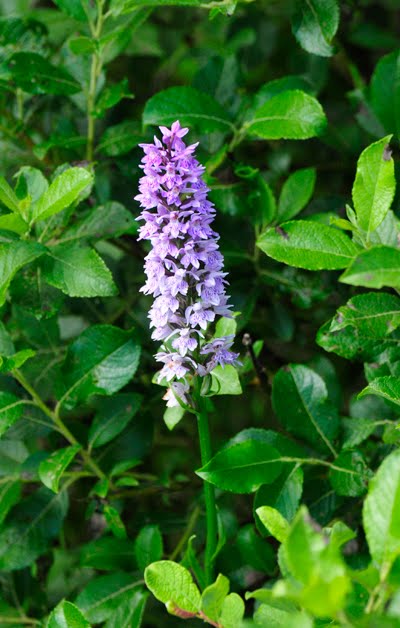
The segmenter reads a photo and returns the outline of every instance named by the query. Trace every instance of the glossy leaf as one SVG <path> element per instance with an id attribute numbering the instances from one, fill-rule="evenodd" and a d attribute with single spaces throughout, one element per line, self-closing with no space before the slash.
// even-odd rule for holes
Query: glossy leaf
<path id="1" fill-rule="evenodd" d="M 334 462 L 334 466 L 330 471 L 330 481 L 334 489 L 338 495 L 343 495 L 353 497 L 363 495 L 366 491 L 370 474 L 364 459 L 360 452 L 355 450 L 348 450 L 340 453 Z"/>
<path id="2" fill-rule="evenodd" d="M 139 362 L 140 348 L 132 333 L 109 325 L 95 325 L 84 331 L 69 347 L 63 369 L 64 375 L 64 390 L 59 404 L 65 407 L 70 408 L 87 399 L 94 394 L 107 395 L 113 394 L 122 388 L 132 377 L 136 371 Z"/>
<path id="3" fill-rule="evenodd" d="M 5 392 L 0 392 L 0 437 L 17 421 L 20 419 L 23 414 L 23 401 L 11 393 Z"/>
<path id="4" fill-rule="evenodd" d="M 381 58 L 376 65 L 372 76 L 371 87 L 371 104 L 373 109 L 387 133 L 395 133 L 396 137 L 400 131 L 400 118 L 397 104 L 400 94 L 399 80 L 400 74 L 399 64 L 400 52 L 397 50 Z"/>
<path id="5" fill-rule="evenodd" d="M 101 258 L 94 249 L 78 243 L 73 242 L 58 245 L 50 249 L 45 259 L 43 270 L 44 279 L 50 284 L 69 296 L 76 297 L 114 296 L 118 291 L 112 277 L 111 273 Z"/>
<path id="6" fill-rule="evenodd" d="M 396 184 L 394 173 L 394 163 L 388 145 L 392 136 L 388 136 L 371 145 L 363 151 L 358 161 L 357 170 L 352 192 L 353 201 L 359 226 L 367 232 L 367 236 L 381 224 L 390 208 L 394 196 Z"/>
<path id="7" fill-rule="evenodd" d="M 346 271 L 340 276 L 340 281 L 347 284 L 372 288 L 381 288 L 385 286 L 396 288 L 400 288 L 400 250 L 385 246 L 375 246 L 358 254 L 350 264 Z"/>
<path id="8" fill-rule="evenodd" d="M 115 395 L 109 399 L 102 400 L 98 411 L 90 427 L 88 440 L 91 448 L 95 448 L 105 444 L 122 432 L 139 410 L 142 399 L 141 395 L 134 393 L 123 393 Z"/>
<path id="9" fill-rule="evenodd" d="M 90 628 L 90 624 L 84 617 L 78 608 L 72 603 L 64 600 L 57 605 L 57 606 L 51 614 L 46 624 L 46 628 Z"/>
<path id="10" fill-rule="evenodd" d="M 17 52 L 8 60 L 7 64 L 13 79 L 17 86 L 27 92 L 33 94 L 43 94 L 66 95 L 76 94 L 81 88 L 80 84 L 62 67 L 56 67 L 39 54 L 32 52 Z"/>
<path id="11" fill-rule="evenodd" d="M 128 600 L 131 600 L 134 595 L 141 590 L 140 583 L 134 581 L 131 575 L 127 573 L 117 572 L 110 575 L 102 576 L 92 579 L 76 598 L 75 603 L 88 621 L 96 624 L 108 620 L 118 608 Z"/>
<path id="12" fill-rule="evenodd" d="M 257 245 L 264 253 L 276 260 L 296 267 L 311 270 L 331 270 L 344 268 L 349 265 L 358 252 L 356 245 L 351 241 L 349 237 L 339 230 L 321 223 L 311 221 L 297 220 L 284 223 L 279 227 L 269 229 L 258 238 Z"/>
<path id="13" fill-rule="evenodd" d="M 78 200 L 80 193 L 93 182 L 93 175 L 85 169 L 80 167 L 73 167 L 58 175 L 34 207 L 34 220 L 43 220 L 58 213 Z"/>
<path id="14" fill-rule="evenodd" d="M 226 110 L 221 106 L 210 96 L 191 87 L 172 87 L 158 93 L 147 101 L 143 114 L 143 122 L 147 125 L 168 125 L 178 119 L 182 125 L 189 125 L 204 133 L 213 131 L 232 132 L 234 127 Z"/>
<path id="15" fill-rule="evenodd" d="M 4 177 L 0 177 L 0 202 L 13 212 L 19 212 L 19 201 L 11 187 L 9 185 Z"/>
<path id="16" fill-rule="evenodd" d="M 397 405 L 400 405 L 400 379 L 393 376 L 385 376 L 374 379 L 368 386 L 363 389 L 359 395 L 359 397 L 372 394 L 383 398 Z"/>
<path id="17" fill-rule="evenodd" d="M 22 241 L 23 240 L 11 243 L 0 243 L 0 305 L 3 304 L 6 298 L 6 293 L 11 281 L 17 272 L 20 269 L 42 255 L 45 251 L 44 247 L 37 243 Z"/>
<path id="18" fill-rule="evenodd" d="M 60 449 L 55 451 L 47 458 L 40 463 L 38 473 L 43 484 L 57 494 L 59 490 L 59 483 L 62 476 L 81 448 L 79 444 Z"/>
<path id="19" fill-rule="evenodd" d="M 316 177 L 316 171 L 312 168 L 305 168 L 296 171 L 290 175 L 283 185 L 279 199 L 278 210 L 278 218 L 279 222 L 283 222 L 289 220 L 298 214 L 307 204 L 311 199 L 314 189 Z"/>
<path id="20" fill-rule="evenodd" d="M 339 419 L 337 410 L 329 400 L 325 383 L 319 375 L 308 367 L 301 365 L 289 365 L 280 369 L 273 379 L 272 400 L 274 410 L 285 428 L 306 441 L 319 450 L 334 453 L 334 448 L 332 444 L 338 433 L 339 425 Z"/>
<path id="21" fill-rule="evenodd" d="M 322 107 L 315 98 L 299 90 L 290 90 L 276 95 L 255 111 L 253 119 L 245 123 L 245 127 L 249 135 L 255 135 L 261 138 L 270 140 L 285 139 L 307 139 L 321 135 L 324 131 L 326 126 L 326 119 Z"/>
<path id="22" fill-rule="evenodd" d="M 232 491 L 236 493 L 249 493 L 255 491 L 259 486 L 273 482 L 280 473 L 282 469 L 279 452 L 262 438 L 249 436 L 236 443 L 229 443 L 214 456 L 209 462 L 196 472 L 203 480 L 210 482 L 222 489 Z"/>
<path id="23" fill-rule="evenodd" d="M 339 6 L 337 0 L 297 0 L 295 7 L 295 12 L 292 19 L 292 31 L 302 48 L 308 52 L 325 57 L 330 57 L 333 53 L 332 40 L 339 26 Z"/>

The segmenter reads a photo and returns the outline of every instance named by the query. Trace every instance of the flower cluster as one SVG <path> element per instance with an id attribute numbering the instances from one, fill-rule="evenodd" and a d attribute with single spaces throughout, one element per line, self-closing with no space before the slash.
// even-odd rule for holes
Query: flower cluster
<path id="1" fill-rule="evenodd" d="M 187 146 L 182 139 L 188 131 L 175 121 L 170 129 L 161 126 L 162 141 L 154 137 L 154 144 L 141 144 L 145 154 L 141 166 L 145 175 L 140 179 L 139 194 L 135 197 L 143 209 L 139 219 L 145 221 L 139 232 L 139 239 L 149 240 L 152 247 L 145 260 L 146 283 L 141 290 L 146 294 L 151 294 L 155 297 L 149 315 L 153 339 L 163 341 L 162 350 L 154 357 L 164 365 L 159 376 L 170 382 L 171 387 L 167 394 L 168 405 L 174 405 L 176 395 L 184 400 L 189 388 L 186 375 L 206 375 L 217 365 L 235 364 L 238 356 L 230 350 L 233 340 L 232 335 L 207 341 L 206 336 L 209 326 L 219 316 L 232 317 L 225 292 L 226 274 L 223 270 L 223 257 L 219 250 L 218 243 L 219 236 L 211 227 L 215 213 L 214 205 L 207 199 L 208 189 L 203 179 L 204 168 L 196 159 L 194 154 L 197 144 Z"/>

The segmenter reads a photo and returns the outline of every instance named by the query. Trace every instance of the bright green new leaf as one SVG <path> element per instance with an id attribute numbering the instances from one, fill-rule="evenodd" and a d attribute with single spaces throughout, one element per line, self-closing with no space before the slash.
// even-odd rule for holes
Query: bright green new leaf
<path id="1" fill-rule="evenodd" d="M 130 381 L 136 371 L 139 362 L 140 346 L 132 331 L 126 331 L 110 325 L 94 325 L 85 331 L 70 345 L 63 368 L 63 393 L 59 403 L 66 408 L 71 408 L 95 394 L 106 395 L 112 395 Z"/>
<path id="2" fill-rule="evenodd" d="M 279 512 L 288 522 L 292 521 L 298 509 L 303 490 L 304 476 L 303 469 L 295 463 L 287 467 L 275 481 L 270 485 L 263 485 L 257 492 L 253 504 L 253 508 L 257 527 L 264 537 L 274 533 L 267 528 L 257 514 L 257 508 L 264 506 L 270 507 Z M 288 454 L 292 454 L 283 444 L 281 449 Z M 293 452 L 295 457 L 297 452 Z M 298 452 L 303 455 L 302 451 Z"/>
<path id="3" fill-rule="evenodd" d="M 332 443 L 338 434 L 339 426 L 338 410 L 328 399 L 327 387 L 321 377 L 313 370 L 305 366 L 296 364 L 283 367 L 278 371 L 273 380 L 272 397 L 273 408 L 285 428 L 323 452 L 336 453 Z"/>
<path id="4" fill-rule="evenodd" d="M 40 479 L 43 483 L 46 486 L 57 494 L 59 490 L 59 482 L 62 476 L 78 452 L 82 447 L 78 444 L 61 449 L 56 450 L 47 458 L 40 463 L 38 472 Z"/>
<path id="5" fill-rule="evenodd" d="M 381 224 L 390 208 L 394 196 L 396 184 L 394 173 L 394 163 L 388 145 L 392 136 L 390 135 L 365 148 L 358 161 L 356 176 L 352 191 L 352 196 L 359 226 L 367 233 L 367 237 Z"/>
<path id="6" fill-rule="evenodd" d="M 162 558 L 163 552 L 163 545 L 162 536 L 158 525 L 152 525 L 150 524 L 143 527 L 136 538 L 134 545 L 134 553 L 139 567 L 142 571 L 151 563 L 158 561 Z"/>
<path id="7" fill-rule="evenodd" d="M 227 111 L 209 95 L 191 87 L 171 87 L 152 96 L 147 102 L 143 114 L 143 123 L 147 125 L 169 125 L 178 119 L 182 125 L 189 125 L 196 128 L 203 133 L 216 131 L 231 132 L 235 129 Z"/>
<path id="8" fill-rule="evenodd" d="M 278 510 L 269 506 L 261 506 L 255 511 L 263 524 L 280 543 L 284 542 L 288 534 L 290 527 L 288 522 L 281 514 Z"/>
<path id="9" fill-rule="evenodd" d="M 337 0 L 297 0 L 295 8 L 295 12 L 292 19 L 292 30 L 294 35 L 303 49 L 310 53 L 325 57 L 331 56 L 334 52 L 331 42 L 338 28 L 340 14 Z"/>
<path id="10" fill-rule="evenodd" d="M 212 483 L 222 489 L 238 493 L 248 493 L 253 492 L 263 484 L 272 483 L 282 470 L 282 466 L 278 450 L 260 437 L 254 437 L 250 435 L 238 442 L 226 446 L 217 453 L 209 462 L 196 472 L 202 479 Z"/>
<path id="11" fill-rule="evenodd" d="M 220 616 L 220 623 L 223 628 L 236 628 L 241 625 L 245 610 L 245 605 L 241 597 L 236 593 L 230 593 L 225 599 L 222 605 L 222 608 Z"/>
<path id="12" fill-rule="evenodd" d="M 22 240 L 10 243 L 0 243 L 0 306 L 5 302 L 7 289 L 18 270 L 33 261 L 44 253 L 46 249 L 38 243 L 23 241 Z"/>
<path id="13" fill-rule="evenodd" d="M 118 290 L 113 280 L 112 275 L 102 259 L 94 249 L 77 242 L 56 245 L 50 248 L 44 260 L 43 271 L 43 276 L 47 283 L 59 289 L 68 296 L 77 297 L 113 296 L 117 294 Z"/>
<path id="14" fill-rule="evenodd" d="M 359 393 L 359 397 L 374 394 L 400 406 L 400 380 L 398 377 L 390 376 L 384 376 L 375 379 Z"/>
<path id="15" fill-rule="evenodd" d="M 295 216 L 307 205 L 311 198 L 313 193 L 316 179 L 316 172 L 314 168 L 305 168 L 296 171 L 290 175 L 283 185 L 279 199 L 278 210 L 278 218 L 279 222 L 283 222 L 289 220 Z"/>
<path id="16" fill-rule="evenodd" d="M 227 595 L 228 595 L 230 586 L 228 578 L 227 578 L 221 574 L 219 574 L 215 582 L 207 587 L 203 592 L 201 598 L 201 611 L 210 619 L 215 622 L 218 622 L 221 612 L 223 603 Z"/>
<path id="17" fill-rule="evenodd" d="M 219 395 L 229 394 L 230 395 L 240 395 L 242 391 L 238 373 L 235 367 L 231 365 L 226 365 L 223 367 L 219 365 L 213 369 L 211 374 L 212 380 L 211 390 L 210 394 Z"/>
<path id="18" fill-rule="evenodd" d="M 269 100 L 254 113 L 253 119 L 245 123 L 245 127 L 249 135 L 255 135 L 261 138 L 270 140 L 285 139 L 307 139 L 321 135 L 324 131 L 326 126 L 326 118 L 322 108 L 318 101 L 313 97 L 300 90 L 290 90 L 276 95 Z"/>
<path id="19" fill-rule="evenodd" d="M 380 568 L 389 569 L 395 558 L 400 555 L 400 450 L 395 450 L 382 463 L 370 484 L 369 491 L 363 507 L 363 524 L 372 558 Z"/>
<path id="20" fill-rule="evenodd" d="M 46 628 L 90 628 L 90 624 L 84 617 L 78 608 L 73 603 L 63 600 L 56 607 L 51 614 L 46 623 Z"/>
<path id="21" fill-rule="evenodd" d="M 23 400 L 19 399 L 11 393 L 7 392 L 0 392 L 0 437 L 17 421 L 20 419 L 23 413 Z"/>
<path id="22" fill-rule="evenodd" d="M 19 212 L 19 201 L 17 197 L 12 189 L 4 177 L 0 176 L 0 202 L 13 212 Z"/>
<path id="23" fill-rule="evenodd" d="M 191 576 L 190 572 L 182 566 L 174 562 L 165 560 L 152 563 L 146 569 L 144 575 L 146 585 L 157 599 L 167 605 L 168 611 L 173 614 L 187 613 L 195 615 L 199 612 L 201 604 L 201 595 Z"/>
<path id="24" fill-rule="evenodd" d="M 176 425 L 180 422 L 183 417 L 185 413 L 185 409 L 178 405 L 179 406 L 167 407 L 164 412 L 163 419 L 168 429 L 172 431 Z"/>
<path id="25" fill-rule="evenodd" d="M 58 175 L 34 207 L 33 220 L 43 220 L 56 214 L 66 208 L 79 199 L 81 192 L 93 182 L 93 175 L 86 169 L 79 167 L 72 167 Z"/>
<path id="26" fill-rule="evenodd" d="M 310 270 L 331 270 L 345 268 L 357 254 L 358 248 L 347 235 L 335 228 L 315 221 L 296 220 L 287 222 L 278 227 L 268 229 L 257 239 L 257 246 L 266 254 L 276 260 L 293 266 Z"/>
<path id="27" fill-rule="evenodd" d="M 400 250 L 398 249 L 386 246 L 375 246 L 358 254 L 350 264 L 346 270 L 339 278 L 343 283 L 371 288 L 381 288 L 385 286 L 396 288 L 400 288 Z"/>
<path id="28" fill-rule="evenodd" d="M 136 393 L 120 393 L 108 399 L 103 399 L 99 405 L 99 408 L 90 427 L 88 440 L 90 448 L 95 448 L 105 444 L 114 438 L 125 429 L 125 428 L 133 418 L 139 409 L 142 401 L 142 396 Z"/>

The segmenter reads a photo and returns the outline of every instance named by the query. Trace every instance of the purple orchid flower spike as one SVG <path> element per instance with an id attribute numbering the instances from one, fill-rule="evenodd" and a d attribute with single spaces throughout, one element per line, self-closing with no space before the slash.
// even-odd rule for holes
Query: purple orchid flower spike
<path id="1" fill-rule="evenodd" d="M 141 144 L 145 154 L 141 166 L 145 174 L 140 180 L 139 193 L 135 198 L 143 208 L 139 220 L 145 221 L 139 232 L 139 239 L 150 240 L 152 247 L 145 260 L 146 283 L 141 290 L 146 294 L 153 294 L 154 301 L 149 313 L 150 324 L 153 329 L 152 338 L 163 342 L 162 350 L 154 357 L 163 364 L 159 376 L 170 384 L 166 399 L 169 406 L 178 405 L 177 397 L 186 403 L 191 379 L 195 375 L 205 376 L 211 372 L 216 365 L 237 364 L 238 354 L 232 352 L 233 336 L 210 339 L 210 327 L 220 317 L 232 317 L 225 289 L 228 283 L 223 268 L 223 257 L 219 250 L 218 242 L 219 236 L 211 227 L 215 214 L 214 205 L 207 198 L 208 188 L 203 179 L 204 168 L 193 155 L 198 144 L 186 145 L 182 139 L 189 131 L 176 120 L 170 129 L 161 125 L 162 141 L 155 137 L 153 144 Z"/>

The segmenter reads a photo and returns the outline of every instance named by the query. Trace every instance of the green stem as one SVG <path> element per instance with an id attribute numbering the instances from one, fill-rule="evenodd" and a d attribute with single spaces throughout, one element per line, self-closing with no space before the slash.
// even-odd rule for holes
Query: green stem
<path id="1" fill-rule="evenodd" d="M 215 493 L 213 485 L 205 481 L 204 484 L 204 493 L 206 512 L 206 542 L 204 563 L 206 580 L 207 586 L 213 582 L 214 561 L 215 559 L 214 555 L 217 547 L 217 513 L 216 508 Z M 211 444 L 209 427 L 208 414 L 204 400 L 198 391 L 196 396 L 198 429 L 200 449 L 202 466 L 206 465 L 211 459 Z"/>
<path id="2" fill-rule="evenodd" d="M 34 403 L 45 415 L 49 417 L 58 430 L 71 445 L 77 445 L 79 442 L 64 423 L 60 417 L 59 412 L 55 412 L 48 407 L 37 392 L 26 379 L 22 372 L 16 369 L 12 372 L 14 377 L 31 396 Z M 90 456 L 89 452 L 82 448 L 79 453 L 80 453 L 86 465 L 92 469 L 96 476 L 100 479 L 104 479 L 107 477 L 94 460 Z"/>
<path id="3" fill-rule="evenodd" d="M 87 137 L 86 158 L 89 162 L 93 161 L 94 150 L 95 124 L 94 110 L 97 90 L 98 79 L 102 69 L 102 62 L 100 54 L 97 49 L 96 49 L 92 55 L 89 88 L 87 95 Z M 97 20 L 95 25 L 91 24 L 90 25 L 93 37 L 97 43 L 101 35 L 104 22 L 106 17 L 103 12 L 104 6 L 104 0 L 97 0 Z"/>
<path id="4" fill-rule="evenodd" d="M 200 514 L 200 510 L 197 506 L 193 511 L 190 517 L 184 533 L 173 551 L 169 556 L 169 560 L 174 561 L 178 557 L 185 547 L 188 541 L 191 536 L 197 522 L 197 520 Z"/>

